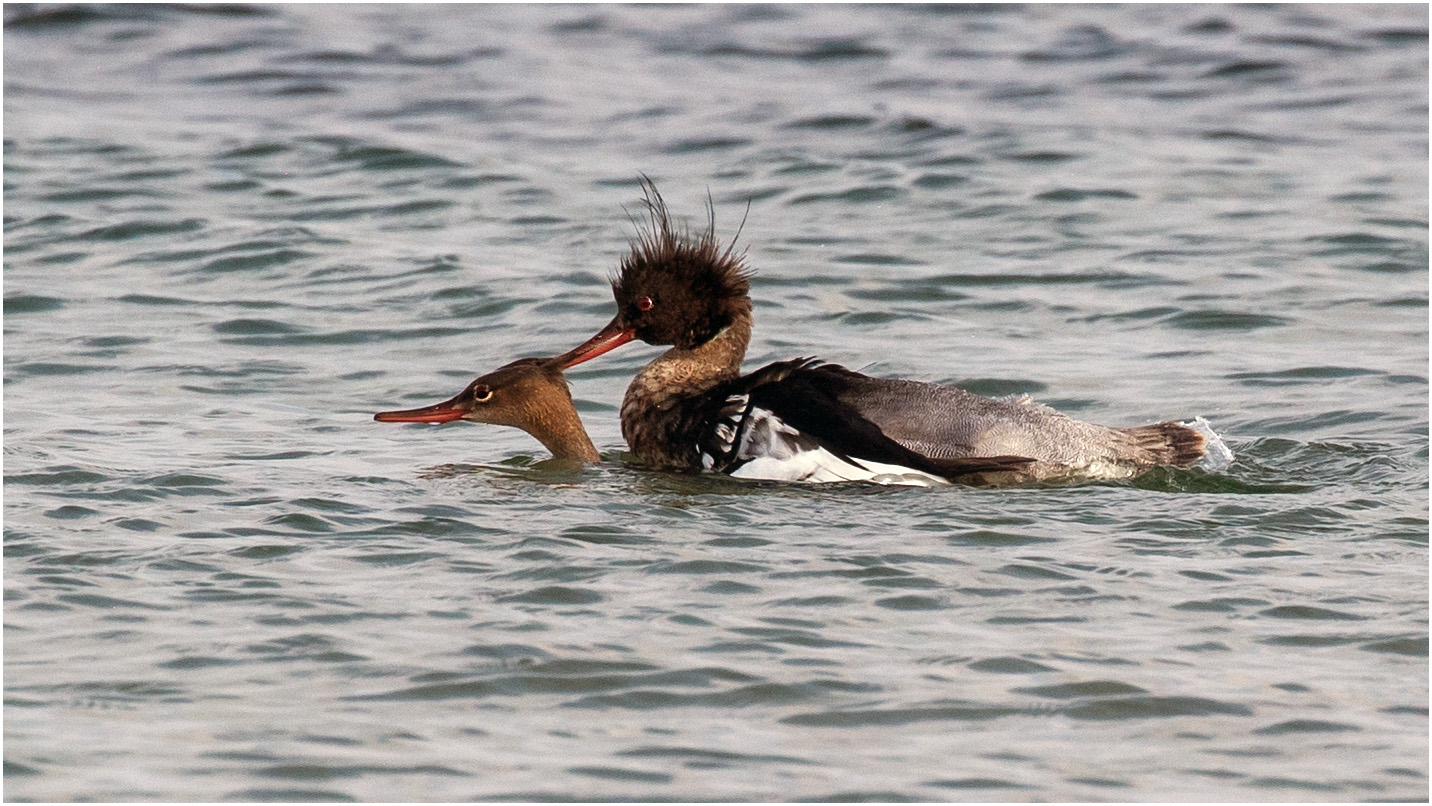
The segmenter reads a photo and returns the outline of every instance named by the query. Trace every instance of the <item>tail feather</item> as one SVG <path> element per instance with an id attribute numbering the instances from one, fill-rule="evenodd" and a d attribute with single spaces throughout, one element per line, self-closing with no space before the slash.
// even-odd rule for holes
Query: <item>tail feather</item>
<path id="1" fill-rule="evenodd" d="M 1124 429 L 1124 431 L 1135 439 L 1140 448 L 1148 452 L 1154 465 L 1189 468 L 1205 456 L 1207 438 L 1201 433 L 1177 422 L 1164 422 L 1150 425 Z"/>

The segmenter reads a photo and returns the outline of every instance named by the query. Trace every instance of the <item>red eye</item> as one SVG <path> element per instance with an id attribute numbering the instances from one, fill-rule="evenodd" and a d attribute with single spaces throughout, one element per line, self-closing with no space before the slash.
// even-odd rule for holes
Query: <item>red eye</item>
<path id="1" fill-rule="evenodd" d="M 645 312 L 651 310 L 655 304 L 650 297 L 644 296 L 637 301 L 637 307 L 640 311 Z"/>

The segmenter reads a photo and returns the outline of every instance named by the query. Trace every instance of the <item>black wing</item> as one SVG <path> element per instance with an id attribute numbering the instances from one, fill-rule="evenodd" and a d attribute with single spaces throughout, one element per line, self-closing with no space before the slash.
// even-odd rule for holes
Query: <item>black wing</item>
<path id="1" fill-rule="evenodd" d="M 746 460 L 737 455 L 743 437 L 752 427 L 769 427 L 769 420 L 757 415 L 768 412 L 789 428 L 774 435 L 792 452 L 822 448 L 844 460 L 864 467 L 867 461 L 900 466 L 952 480 L 978 473 L 1022 470 L 1035 460 L 1010 456 L 932 459 L 915 452 L 893 440 L 850 405 L 837 399 L 830 374 L 816 370 L 820 362 L 810 358 L 775 363 L 715 389 L 707 416 L 706 440 L 702 442 L 703 463 L 710 459 L 709 468 L 729 472 Z"/>

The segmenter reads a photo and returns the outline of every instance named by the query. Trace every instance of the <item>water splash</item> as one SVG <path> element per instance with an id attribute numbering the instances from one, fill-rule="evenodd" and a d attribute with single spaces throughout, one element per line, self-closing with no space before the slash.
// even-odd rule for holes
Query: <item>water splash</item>
<path id="1" fill-rule="evenodd" d="M 1233 462 L 1236 456 L 1233 452 L 1205 418 L 1198 415 L 1193 421 L 1182 423 L 1185 427 L 1193 429 L 1204 436 L 1206 440 L 1205 456 L 1195 465 L 1201 469 L 1212 472 L 1217 472 L 1227 469 Z"/>

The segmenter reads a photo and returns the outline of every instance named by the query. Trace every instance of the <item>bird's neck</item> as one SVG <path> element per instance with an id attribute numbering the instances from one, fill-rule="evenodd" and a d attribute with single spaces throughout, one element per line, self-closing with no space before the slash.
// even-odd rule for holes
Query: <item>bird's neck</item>
<path id="1" fill-rule="evenodd" d="M 601 458 L 583 425 L 569 397 L 564 405 L 541 405 L 529 413 L 533 427 L 528 430 L 552 453 L 554 459 L 574 460 L 584 462 L 599 462 Z"/>
<path id="2" fill-rule="evenodd" d="M 694 458 L 695 447 L 675 444 L 679 440 L 676 432 L 685 422 L 677 410 L 681 402 L 701 395 L 723 381 L 738 377 L 751 334 L 752 318 L 748 310 L 735 317 L 729 325 L 708 342 L 693 348 L 673 347 L 651 362 L 638 373 L 627 389 L 621 409 L 621 422 L 623 435 L 632 451 L 645 462 L 657 466 L 688 465 L 688 448 Z"/>
<path id="3" fill-rule="evenodd" d="M 752 319 L 748 311 L 739 315 L 712 339 L 694 348 L 673 347 L 651 362 L 637 374 L 627 392 L 628 398 L 636 391 L 647 397 L 661 397 L 665 395 L 685 396 L 702 392 L 720 382 L 738 376 L 751 337 Z"/>

